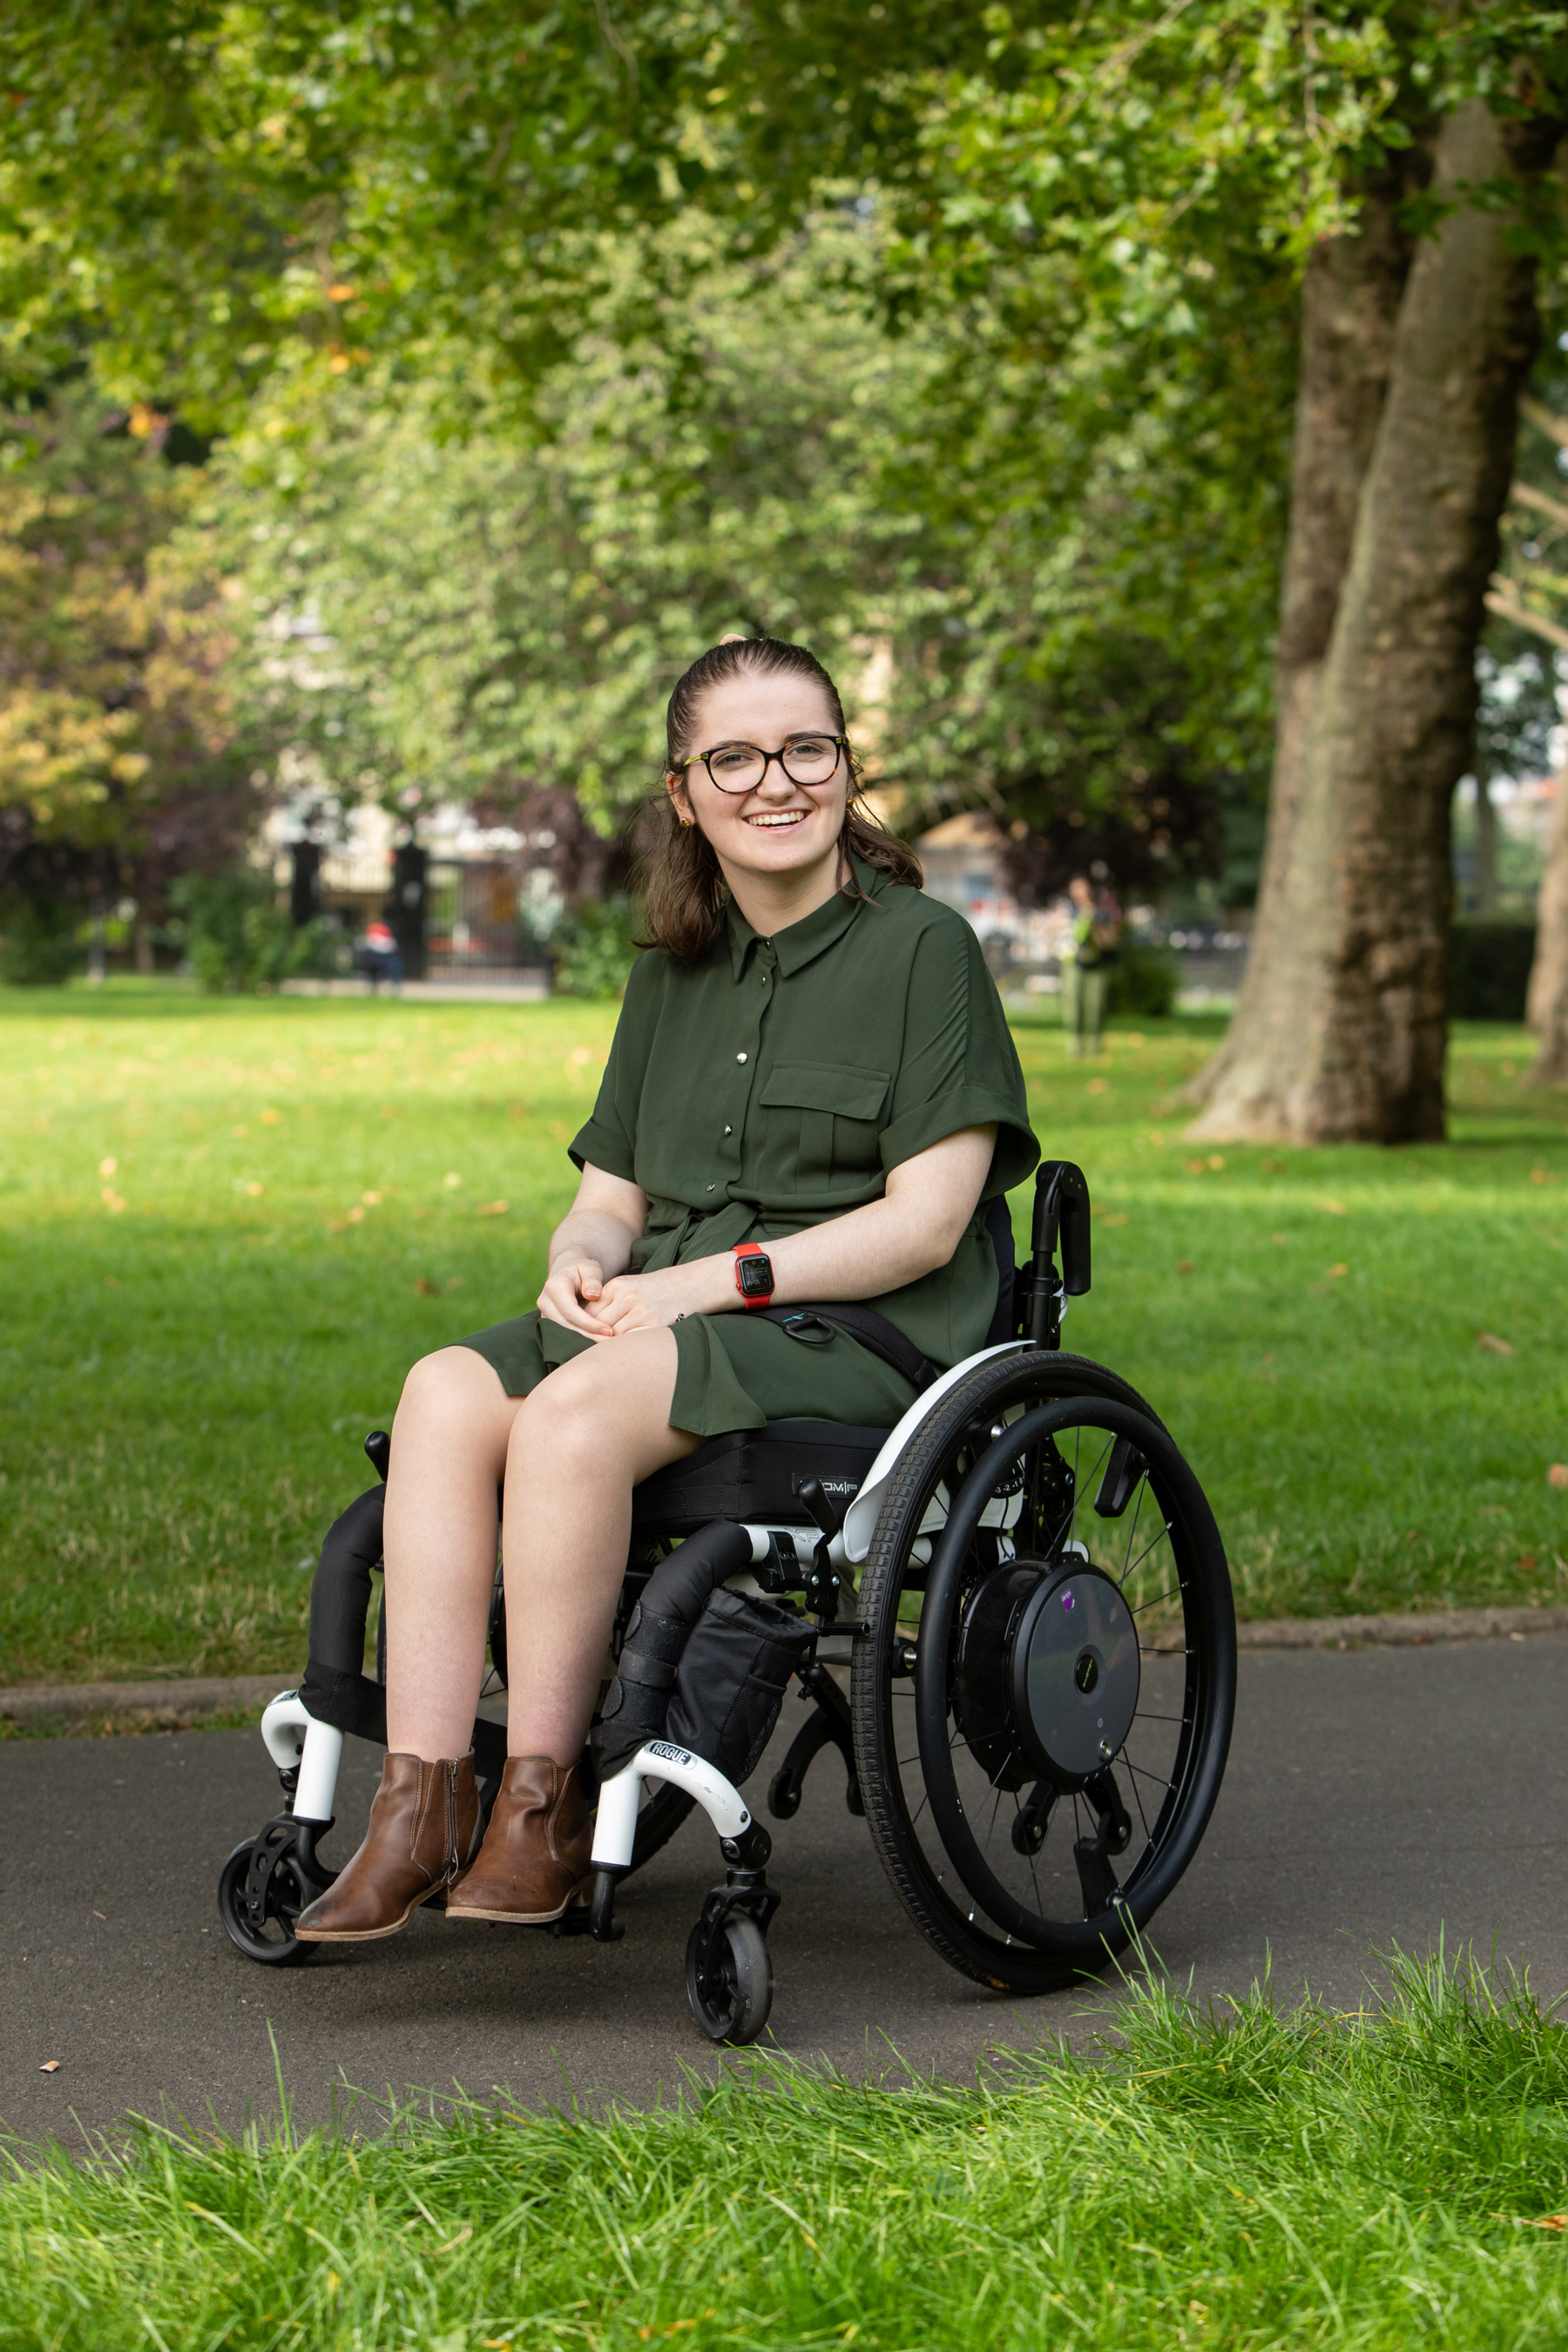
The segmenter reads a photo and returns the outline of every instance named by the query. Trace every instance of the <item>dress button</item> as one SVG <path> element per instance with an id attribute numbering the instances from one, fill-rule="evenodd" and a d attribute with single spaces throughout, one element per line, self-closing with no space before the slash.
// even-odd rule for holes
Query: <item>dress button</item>
<path id="1" fill-rule="evenodd" d="M 736 1058 L 738 1064 L 745 1064 L 748 1058 L 746 1052 L 742 1051 L 737 1054 Z"/>
<path id="2" fill-rule="evenodd" d="M 716 1188 L 714 1182 L 710 1182 L 707 1186 L 707 1191 L 710 1192 Z"/>
<path id="3" fill-rule="evenodd" d="M 732 1128 L 727 1125 L 722 1131 L 726 1137 L 730 1136 L 732 1132 Z"/>

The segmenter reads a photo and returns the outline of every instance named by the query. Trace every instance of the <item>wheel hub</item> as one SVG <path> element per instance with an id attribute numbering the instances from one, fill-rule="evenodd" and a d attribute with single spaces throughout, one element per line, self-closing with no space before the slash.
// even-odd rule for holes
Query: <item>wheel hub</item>
<path id="1" fill-rule="evenodd" d="M 1014 1561 L 996 1570 L 975 1590 L 963 1614 L 953 1691 L 954 1717 L 994 1786 L 1015 1790 L 1043 1774 L 1064 1789 L 1079 1787 L 1114 1758 L 1128 1736 L 1137 1706 L 1140 1685 L 1139 1644 L 1129 1607 L 1112 1579 L 1079 1558 L 1050 1561 Z"/>

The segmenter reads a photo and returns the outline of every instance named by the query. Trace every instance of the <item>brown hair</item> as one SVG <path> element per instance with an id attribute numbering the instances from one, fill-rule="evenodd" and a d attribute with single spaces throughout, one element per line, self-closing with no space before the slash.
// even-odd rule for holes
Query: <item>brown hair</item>
<path id="1" fill-rule="evenodd" d="M 716 855 L 700 826 L 681 824 L 666 791 L 658 803 L 658 837 L 646 861 L 645 877 L 647 944 L 681 961 L 695 961 L 710 949 L 722 925 L 728 895 Z M 827 699 L 837 733 L 847 734 L 842 703 L 831 676 L 805 647 L 765 637 L 729 639 L 706 652 L 679 680 L 669 698 L 667 715 L 668 774 L 690 752 L 700 700 L 710 687 L 747 673 L 799 675 L 819 685 Z M 858 856 L 897 884 L 921 888 L 924 870 L 915 852 L 888 830 L 863 802 L 858 761 L 849 751 L 850 786 L 838 846 L 848 877 L 839 887 L 847 898 L 867 898 L 848 860 Z"/>

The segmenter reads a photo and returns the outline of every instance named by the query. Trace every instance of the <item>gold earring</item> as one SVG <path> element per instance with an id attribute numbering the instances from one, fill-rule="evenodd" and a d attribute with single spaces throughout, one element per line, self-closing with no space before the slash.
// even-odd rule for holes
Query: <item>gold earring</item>
<path id="1" fill-rule="evenodd" d="M 695 821 L 693 817 L 682 815 L 679 821 L 683 829 L 689 829 L 694 824 Z"/>

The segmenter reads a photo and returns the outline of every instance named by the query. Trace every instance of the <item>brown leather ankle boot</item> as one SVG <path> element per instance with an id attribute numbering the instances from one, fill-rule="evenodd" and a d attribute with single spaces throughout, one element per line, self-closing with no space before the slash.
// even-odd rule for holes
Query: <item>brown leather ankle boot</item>
<path id="1" fill-rule="evenodd" d="M 586 1902 L 591 1889 L 590 1862 L 592 1826 L 578 1766 L 563 1769 L 548 1757 L 509 1758 L 478 1860 L 458 1882 L 447 1902 L 447 1917 L 540 1925 L 559 1918 L 574 1900 Z"/>
<path id="2" fill-rule="evenodd" d="M 295 1934 L 302 1940 L 367 1941 L 394 1934 L 405 1926 L 415 1908 L 454 1882 L 473 1853 L 479 1822 L 479 1799 L 471 1756 L 429 1763 L 412 1754 L 387 1754 L 365 1837 L 331 1886 L 299 1916 Z"/>

